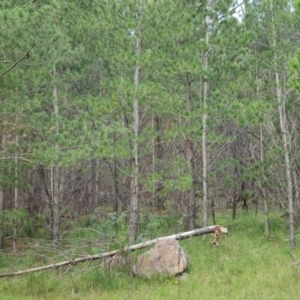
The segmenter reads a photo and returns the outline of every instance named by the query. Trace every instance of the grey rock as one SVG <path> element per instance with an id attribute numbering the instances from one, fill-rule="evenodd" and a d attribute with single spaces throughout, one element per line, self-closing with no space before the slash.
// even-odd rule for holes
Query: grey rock
<path id="1" fill-rule="evenodd" d="M 163 274 L 169 276 L 174 276 L 183 273 L 187 269 L 188 263 L 188 256 L 186 252 L 180 245 L 178 241 L 174 239 L 163 239 L 165 240 L 160 240 L 155 243 L 154 247 L 149 250 L 138 257 L 136 264 L 133 266 L 132 271 L 134 275 L 142 275 L 148 277 L 158 276 Z"/>

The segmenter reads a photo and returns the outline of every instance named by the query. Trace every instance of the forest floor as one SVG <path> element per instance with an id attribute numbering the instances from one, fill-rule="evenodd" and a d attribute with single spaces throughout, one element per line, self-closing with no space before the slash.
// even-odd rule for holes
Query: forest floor
<path id="1" fill-rule="evenodd" d="M 160 277 L 155 279 L 146 279 L 130 276 L 130 267 L 118 271 L 114 271 L 102 265 L 101 261 L 83 263 L 72 267 L 34 273 L 26 275 L 0 279 L 0 300 L 62 299 L 93 300 L 105 299 L 116 300 L 126 299 L 137 300 L 159 299 L 166 300 L 199 300 L 262 299 L 267 300 L 300 299 L 300 249 L 297 247 L 292 250 L 288 247 L 287 236 L 287 221 L 274 212 L 270 218 L 271 232 L 269 237 L 265 238 L 264 215 L 250 212 L 240 212 L 233 222 L 230 214 L 217 215 L 217 223 L 228 228 L 230 234 L 221 236 L 220 247 L 216 248 L 210 244 L 214 236 L 209 235 L 191 238 L 180 242 L 187 252 L 190 258 L 188 272 L 183 276 L 175 278 Z M 0 273 L 22 269 L 67 260 L 72 254 L 77 257 L 104 251 L 103 244 L 107 239 L 99 238 L 98 244 L 90 242 L 91 237 L 90 232 L 96 232 L 93 226 L 98 222 L 92 221 L 88 224 L 93 230 L 81 232 L 80 238 L 77 230 L 68 232 L 76 232 L 78 236 L 64 235 L 64 240 L 75 239 L 81 242 L 65 244 L 55 252 L 42 241 L 35 241 L 36 244 L 13 254 L 8 251 L 0 253 Z M 165 235 L 177 232 L 178 222 L 165 221 L 166 226 L 161 225 L 158 219 L 152 218 L 147 233 L 142 239 L 153 238 L 152 234 Z M 108 249 L 117 248 L 117 244 L 109 244 Z M 107 226 L 102 224 L 97 234 Z M 83 247 L 82 240 L 88 241 Z M 138 254 L 145 250 L 138 250 Z"/>

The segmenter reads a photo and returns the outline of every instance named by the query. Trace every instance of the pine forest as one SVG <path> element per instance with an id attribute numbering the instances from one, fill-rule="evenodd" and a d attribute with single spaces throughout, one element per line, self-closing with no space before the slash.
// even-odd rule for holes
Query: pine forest
<path id="1" fill-rule="evenodd" d="M 168 226 L 181 232 L 216 224 L 229 226 L 238 220 L 253 220 L 246 225 L 253 229 L 261 221 L 261 232 L 267 244 L 276 233 L 276 225 L 272 224 L 273 215 L 283 223 L 287 251 L 294 251 L 300 231 L 300 99 L 300 0 L 85 0 L 1 0 L 0 7 L 0 250 L 17 254 L 19 245 L 47 242 L 51 251 L 61 251 L 69 239 L 83 237 L 74 228 L 88 227 L 104 235 L 100 244 L 105 240 L 130 245 L 158 237 L 160 226 Z M 161 219 L 169 220 L 167 225 L 161 225 Z M 154 297 L 148 299 L 178 299 L 163 297 Z"/>

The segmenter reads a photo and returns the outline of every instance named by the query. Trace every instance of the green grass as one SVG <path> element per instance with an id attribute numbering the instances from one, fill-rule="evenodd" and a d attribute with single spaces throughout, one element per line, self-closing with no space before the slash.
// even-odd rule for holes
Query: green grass
<path id="1" fill-rule="evenodd" d="M 40 299 L 78 299 L 94 300 L 105 299 L 116 300 L 127 299 L 134 300 L 161 299 L 180 300 L 243 299 L 270 299 L 274 300 L 291 299 L 300 299 L 300 251 L 297 247 L 291 251 L 286 241 L 287 231 L 286 220 L 275 215 L 271 216 L 271 235 L 267 240 L 264 235 L 264 219 L 263 215 L 254 216 L 252 212 L 246 213 L 242 212 L 234 222 L 229 215 L 217 216 L 218 224 L 228 227 L 230 234 L 221 236 L 220 247 L 216 248 L 211 245 L 212 236 L 196 237 L 179 242 L 189 253 L 189 268 L 186 277 L 170 278 L 163 277 L 152 279 L 135 278 L 131 276 L 129 268 L 122 271 L 111 271 L 107 268 L 99 267 L 100 262 L 86 263 L 67 269 L 43 272 L 0 280 L 0 300 L 21 299 L 27 300 Z M 3 253 L 0 257 L 0 266 L 3 270 L 7 271 L 14 258 Z M 20 263 L 20 270 L 28 264 L 33 265 L 31 253 L 30 258 L 21 257 L 16 260 L 15 264 Z M 169 227 L 165 229 L 169 231 Z"/>

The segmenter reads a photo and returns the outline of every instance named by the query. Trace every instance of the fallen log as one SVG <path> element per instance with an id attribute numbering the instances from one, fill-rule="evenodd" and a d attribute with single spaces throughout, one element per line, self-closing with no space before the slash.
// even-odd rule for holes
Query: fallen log
<path id="1" fill-rule="evenodd" d="M 159 240 L 172 239 L 180 240 L 185 239 L 192 237 L 211 233 L 215 233 L 215 238 L 212 244 L 216 245 L 214 246 L 219 246 L 218 241 L 219 243 L 219 233 L 228 233 L 227 228 L 218 225 L 210 226 L 193 230 L 192 231 L 184 232 L 172 235 L 158 238 L 138 244 L 126 247 L 122 249 L 116 250 L 111 251 L 96 255 L 91 255 L 62 262 L 48 265 L 14 272 L 4 273 L 0 274 L 0 277 L 7 277 L 20 275 L 40 271 L 47 270 L 56 269 L 63 266 L 73 265 L 77 264 L 81 262 L 97 260 L 103 258 L 112 257 L 121 252 L 134 251 L 140 249 L 145 248 L 154 244 Z"/>

